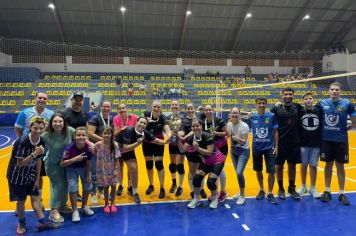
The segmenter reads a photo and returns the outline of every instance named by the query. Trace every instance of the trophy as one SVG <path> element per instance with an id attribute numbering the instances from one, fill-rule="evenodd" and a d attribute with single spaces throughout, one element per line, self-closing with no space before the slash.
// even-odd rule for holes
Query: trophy
<path id="1" fill-rule="evenodd" d="M 173 133 L 170 141 L 175 144 L 179 143 L 178 142 L 177 132 L 178 132 L 182 122 L 181 118 L 180 118 L 178 113 L 172 113 L 169 121 L 169 125 Z"/>

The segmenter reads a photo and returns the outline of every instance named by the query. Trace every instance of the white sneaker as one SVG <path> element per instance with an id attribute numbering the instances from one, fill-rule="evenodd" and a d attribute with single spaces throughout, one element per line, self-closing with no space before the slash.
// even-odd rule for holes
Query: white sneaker
<path id="1" fill-rule="evenodd" d="M 245 197 L 243 196 L 239 196 L 236 202 L 237 205 L 244 205 L 245 201 Z"/>
<path id="2" fill-rule="evenodd" d="M 310 187 L 309 192 L 313 197 L 313 198 L 318 199 L 322 198 L 321 197 L 321 194 L 317 192 L 316 188 L 314 187 Z"/>
<path id="3" fill-rule="evenodd" d="M 216 199 L 211 201 L 209 205 L 209 208 L 214 209 L 216 209 L 218 206 L 218 200 L 216 197 Z"/>
<path id="4" fill-rule="evenodd" d="M 306 188 L 307 187 L 302 185 L 300 188 L 298 188 L 296 192 L 301 195 L 306 194 L 308 193 L 308 189 Z"/>
<path id="5" fill-rule="evenodd" d="M 91 198 L 90 199 L 92 204 L 97 204 L 98 202 L 98 198 L 97 200 L 96 194 L 91 195 Z"/>
<path id="6" fill-rule="evenodd" d="M 92 216 L 94 214 L 93 210 L 86 205 L 84 208 L 81 208 L 81 213 L 82 213 L 88 216 Z"/>
<path id="7" fill-rule="evenodd" d="M 234 196 L 233 194 L 233 199 L 238 199 L 240 196 L 239 192 L 238 194 L 237 192 Z"/>
<path id="8" fill-rule="evenodd" d="M 81 219 L 80 218 L 79 212 L 80 211 L 76 210 L 74 212 L 73 210 L 72 217 L 72 222 L 80 222 Z"/>
<path id="9" fill-rule="evenodd" d="M 193 199 L 187 206 L 188 208 L 193 209 L 197 206 L 198 206 L 199 202 L 199 199 L 193 198 Z"/>

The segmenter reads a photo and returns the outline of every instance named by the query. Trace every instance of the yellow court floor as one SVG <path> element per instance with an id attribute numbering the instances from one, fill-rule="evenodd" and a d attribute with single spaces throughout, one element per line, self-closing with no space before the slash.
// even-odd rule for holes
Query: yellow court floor
<path id="1" fill-rule="evenodd" d="M 145 168 L 145 164 L 141 148 L 137 152 L 139 168 L 139 192 L 142 202 L 148 202 L 169 201 L 186 200 L 190 199 L 189 195 L 189 191 L 187 173 L 184 181 L 184 191 L 182 196 L 176 197 L 168 192 L 171 182 L 170 174 L 168 168 L 169 163 L 168 146 L 165 151 L 164 162 L 166 173 L 165 185 L 166 191 L 166 198 L 162 200 L 158 200 L 159 181 L 155 172 L 155 192 L 150 196 L 145 196 L 145 190 L 148 185 L 148 181 Z M 8 192 L 8 186 L 6 177 L 6 173 L 11 151 L 11 147 L 0 149 L 0 191 L 3 193 L 0 199 L 0 210 L 6 211 L 15 209 L 15 203 L 9 202 Z M 356 132 L 349 132 L 349 143 L 350 163 L 346 165 L 346 191 L 356 191 Z M 246 185 L 246 192 L 247 196 L 255 196 L 259 189 L 255 174 L 255 173 L 252 169 L 252 156 L 250 158 L 245 171 Z M 238 192 L 237 178 L 232 165 L 230 155 L 228 155 L 225 168 L 227 176 L 227 192 L 230 197 Z M 126 166 L 124 170 L 125 174 L 124 180 L 125 186 L 124 194 L 116 199 L 116 203 L 120 204 L 127 203 L 133 203 L 133 199 L 126 194 L 127 181 L 126 178 Z M 320 162 L 317 183 L 317 188 L 321 193 L 324 189 L 324 182 L 323 171 L 324 163 Z M 46 208 L 48 207 L 49 197 L 49 181 L 47 177 L 44 178 L 43 197 L 43 202 Z M 338 191 L 338 188 L 335 167 L 332 182 L 332 191 Z M 298 166 L 297 179 L 297 187 L 300 185 L 299 168 Z M 285 178 L 284 184 L 287 188 L 287 173 L 285 169 L 284 180 Z M 30 201 L 27 201 L 26 208 L 30 210 Z M 185 163 L 186 174 L 188 171 L 188 165 Z M 102 205 L 104 203 L 101 199 L 98 205 Z M 275 184 L 275 193 L 278 187 Z M 265 187 L 268 185 L 265 182 Z"/>

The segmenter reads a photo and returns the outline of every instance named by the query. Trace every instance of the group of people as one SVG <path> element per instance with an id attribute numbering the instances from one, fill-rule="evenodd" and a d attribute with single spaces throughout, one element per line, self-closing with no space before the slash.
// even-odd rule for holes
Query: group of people
<path id="1" fill-rule="evenodd" d="M 61 111 L 54 112 L 45 108 L 48 98 L 46 93 L 40 92 L 35 95 L 36 105 L 21 112 L 18 117 L 15 126 L 15 131 L 18 138 L 14 145 L 7 173 L 10 192 L 10 201 L 17 201 L 18 226 L 17 233 L 22 234 L 26 232 L 24 205 L 27 196 L 31 196 L 31 202 L 39 221 L 38 229 L 58 228 L 64 220 L 61 214 L 72 213 L 72 222 L 80 222 L 80 213 L 89 216 L 95 214 L 88 204 L 88 198 L 93 203 L 97 203 L 97 191 L 105 200 L 104 213 L 116 213 L 115 197 L 122 195 L 124 189 L 123 176 L 123 167 L 125 163 L 128 171 L 127 192 L 138 205 L 141 201 L 138 191 L 138 167 L 135 149 L 142 145 L 147 175 L 149 182 L 145 194 L 150 196 L 155 190 L 153 176 L 155 167 L 159 181 L 159 199 L 165 198 L 165 169 L 163 163 L 164 148 L 168 143 L 170 158 L 169 170 L 172 182 L 169 192 L 178 197 L 182 195 L 185 174 L 184 161 L 188 161 L 188 180 L 192 201 L 187 205 L 191 209 L 199 205 L 200 198 L 208 198 L 204 188 L 204 179 L 207 175 L 206 184 L 211 193 L 209 207 L 213 209 L 226 199 L 226 175 L 224 167 L 229 147 L 240 191 L 236 196 L 238 205 L 244 205 L 246 197 L 244 171 L 250 156 L 250 146 L 252 150 L 253 166 L 260 189 L 256 197 L 259 200 L 266 199 L 273 204 L 278 203 L 273 193 L 273 188 L 276 175 L 278 186 L 278 199 L 286 199 L 283 181 L 283 167 L 287 160 L 289 183 L 287 191 L 293 199 L 299 200 L 301 194 L 309 193 L 314 197 L 326 202 L 331 200 L 330 186 L 332 174 L 332 166 L 336 164 L 340 190 L 338 199 L 345 205 L 350 205 L 344 193 L 345 173 L 344 163 L 349 163 L 347 129 L 356 127 L 356 113 L 353 105 L 349 100 L 340 98 L 341 87 L 340 83 L 332 83 L 329 88 L 330 98 L 321 100 L 318 104 L 313 104 L 313 93 L 307 93 L 303 96 L 304 106 L 293 102 L 294 91 L 290 88 L 283 89 L 281 103 L 275 104 L 270 111 L 266 111 L 267 99 L 262 97 L 255 99 L 257 112 L 250 113 L 248 121 L 242 121 L 239 108 L 235 107 L 231 109 L 228 122 L 214 116 L 213 106 L 207 104 L 201 112 L 196 112 L 193 103 L 186 104 L 185 116 L 181 113 L 177 99 L 171 102 L 171 114 L 167 117 L 161 113 L 161 103 L 154 100 L 151 110 L 144 112 L 140 117 L 129 113 L 125 104 L 119 104 L 117 116 L 111 116 L 111 101 L 104 101 L 100 107 L 100 112 L 89 119 L 88 114 L 83 111 L 83 93 L 75 92 L 71 99 L 71 106 Z M 45 219 L 41 205 L 42 179 L 46 174 L 50 179 L 50 209 L 49 220 Z M 325 192 L 320 196 L 315 187 L 319 157 L 326 162 L 325 171 Z M 295 189 L 296 166 L 301 163 L 301 188 Z M 267 195 L 263 183 L 263 158 L 265 163 L 268 180 Z M 310 188 L 306 187 L 306 175 L 308 165 L 310 172 Z M 82 185 L 82 196 L 78 192 L 78 181 L 80 177 Z M 249 144 L 248 135 L 252 131 L 252 145 Z M 82 202 L 81 209 L 77 208 L 77 200 Z M 351 117 L 351 125 L 347 126 L 347 117 Z M 71 208 L 66 206 L 69 194 Z"/>

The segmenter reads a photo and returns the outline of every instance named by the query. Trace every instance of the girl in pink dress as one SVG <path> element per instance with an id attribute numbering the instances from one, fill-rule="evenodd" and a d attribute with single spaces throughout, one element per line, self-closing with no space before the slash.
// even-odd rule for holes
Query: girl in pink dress
<path id="1" fill-rule="evenodd" d="M 104 212 L 107 213 L 114 213 L 118 211 L 115 205 L 115 196 L 116 184 L 118 180 L 119 172 L 119 158 L 121 155 L 118 144 L 114 140 L 114 133 L 111 127 L 105 127 L 102 132 L 103 141 L 97 142 L 94 147 L 95 153 L 97 157 L 96 168 L 96 175 L 97 181 L 99 185 L 104 187 L 104 195 L 105 203 Z M 109 207 L 109 187 L 111 187 L 111 203 Z"/>

